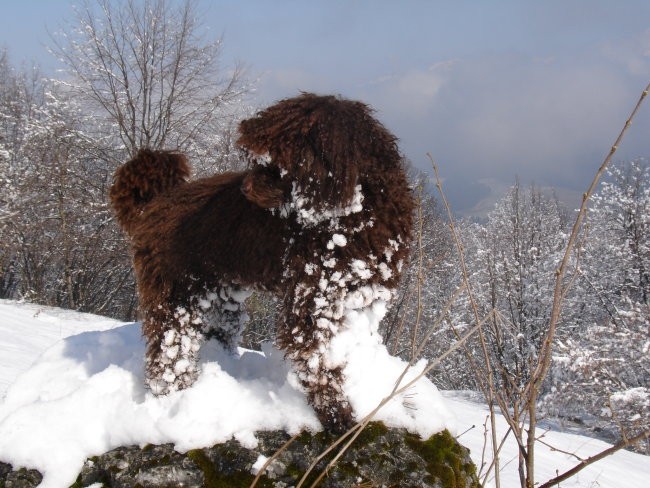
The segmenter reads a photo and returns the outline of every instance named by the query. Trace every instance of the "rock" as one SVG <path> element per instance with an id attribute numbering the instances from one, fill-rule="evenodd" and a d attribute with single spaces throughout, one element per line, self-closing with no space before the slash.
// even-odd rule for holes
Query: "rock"
<path id="1" fill-rule="evenodd" d="M 171 444 L 145 447 L 120 447 L 100 456 L 87 460 L 73 488 L 86 487 L 91 485 L 120 488 L 150 487 L 154 488 L 179 487 L 209 487 L 248 488 L 255 478 L 253 466 L 261 467 L 266 458 L 270 457 L 290 438 L 285 432 L 258 432 L 259 445 L 254 449 L 246 449 L 234 440 L 208 448 L 191 450 L 183 454 L 176 452 Z M 480 486 L 468 450 L 462 446 L 446 430 L 424 441 L 402 429 L 389 429 L 380 423 L 371 423 L 357 439 L 350 450 L 345 452 L 331 471 L 323 478 L 318 486 L 325 488 L 366 487 L 397 487 L 476 488 Z M 336 440 L 335 436 L 323 432 L 302 434 L 273 461 L 256 486 L 278 488 L 295 487 L 313 460 Z M 9 484 L 10 477 L 19 472 L 3 472 L 0 464 L 0 487 L 29 487 L 38 484 Z M 309 487 L 332 456 L 319 464 L 302 486 Z"/>
<path id="2" fill-rule="evenodd" d="M 35 470 L 28 470 L 23 468 L 13 471 L 11 465 L 1 462 L 0 463 L 0 488 L 29 488 L 37 486 L 42 481 L 42 475 Z"/>

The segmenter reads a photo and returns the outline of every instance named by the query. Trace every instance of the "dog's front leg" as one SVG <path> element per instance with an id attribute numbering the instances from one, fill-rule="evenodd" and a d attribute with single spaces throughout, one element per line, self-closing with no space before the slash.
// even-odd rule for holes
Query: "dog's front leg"
<path id="1" fill-rule="evenodd" d="M 184 389 L 192 385 L 198 376 L 198 366 L 199 350 L 204 337 L 201 331 L 202 322 L 200 317 L 188 306 L 176 305 L 178 306 L 159 306 L 147 313 L 143 322 L 143 333 L 147 342 L 147 350 L 145 370 L 145 382 L 154 395 L 164 395 L 171 392 Z"/>
<path id="2" fill-rule="evenodd" d="M 283 313 L 279 319 L 277 335 L 277 342 L 279 346 L 293 362 L 297 376 L 305 390 L 309 401 L 324 428 L 331 432 L 342 433 L 354 424 L 351 406 L 343 390 L 343 383 L 344 379 L 341 365 L 334 368 L 328 367 L 327 355 L 328 345 L 333 335 L 330 328 L 320 328 L 310 315 L 301 319 L 301 314 L 294 309 L 293 313 Z"/>

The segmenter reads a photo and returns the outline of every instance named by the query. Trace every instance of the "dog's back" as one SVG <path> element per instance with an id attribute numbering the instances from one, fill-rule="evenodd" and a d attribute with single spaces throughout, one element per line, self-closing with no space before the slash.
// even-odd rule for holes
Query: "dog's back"
<path id="1" fill-rule="evenodd" d="M 190 167 L 185 156 L 179 153 L 171 151 L 156 151 L 148 149 L 141 149 L 135 156 L 116 171 L 110 193 L 110 199 L 120 225 L 129 235 L 145 205 L 157 195 L 168 191 L 186 182 L 190 175 Z"/>
<path id="2" fill-rule="evenodd" d="M 286 219 L 269 209 L 281 206 L 286 191 L 278 173 L 261 167 L 243 172 L 228 172 L 186 182 L 190 169 L 186 158 L 178 152 L 143 150 L 116 171 L 110 196 L 119 224 L 130 237 L 135 269 L 142 301 L 159 300 L 164 289 L 174 283 L 173 287 L 185 290 L 190 286 L 216 286 L 217 281 L 230 281 L 243 285 L 264 282 L 260 287 L 266 289 L 275 289 L 279 284 L 283 270 L 281 262 L 285 246 Z M 262 240 L 258 238 L 259 233 L 266 237 Z"/>

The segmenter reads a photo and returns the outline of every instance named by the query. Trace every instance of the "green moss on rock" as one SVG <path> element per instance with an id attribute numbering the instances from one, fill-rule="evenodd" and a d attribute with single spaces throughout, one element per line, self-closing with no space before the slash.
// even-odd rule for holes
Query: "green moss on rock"
<path id="1" fill-rule="evenodd" d="M 446 430 L 432 436 L 427 440 L 423 440 L 412 434 L 406 434 L 405 441 L 413 450 L 419 454 L 426 463 L 428 471 L 434 481 L 439 480 L 445 488 L 480 488 L 474 464 L 468 461 L 468 451 Z"/>

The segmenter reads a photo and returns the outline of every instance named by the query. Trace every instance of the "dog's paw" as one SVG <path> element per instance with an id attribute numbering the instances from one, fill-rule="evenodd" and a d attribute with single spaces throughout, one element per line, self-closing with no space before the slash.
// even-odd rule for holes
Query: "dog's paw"
<path id="1" fill-rule="evenodd" d="M 355 425 L 352 413 L 352 409 L 347 400 L 343 400 L 338 405 L 325 406 L 315 409 L 317 416 L 323 427 L 327 431 L 336 434 L 343 434 Z"/>

